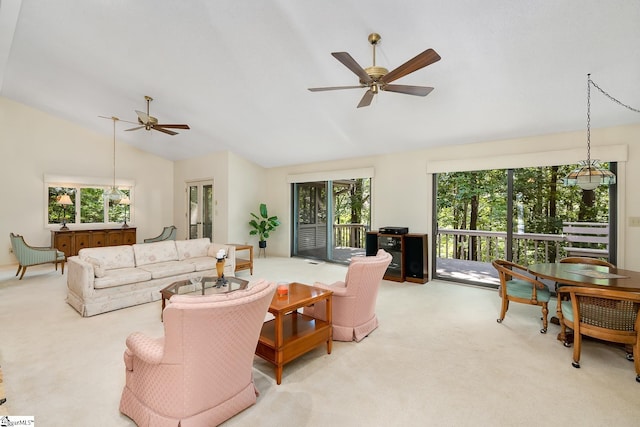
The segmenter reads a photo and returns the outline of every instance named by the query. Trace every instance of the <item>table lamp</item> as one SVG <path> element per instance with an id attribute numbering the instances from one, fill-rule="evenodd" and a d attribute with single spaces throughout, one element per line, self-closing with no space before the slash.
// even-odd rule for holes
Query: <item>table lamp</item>
<path id="1" fill-rule="evenodd" d="M 74 205 L 68 194 L 63 194 L 65 195 L 60 196 L 57 202 L 57 203 L 63 207 L 63 211 L 62 226 L 59 230 L 69 230 L 69 229 L 66 225 L 66 206 L 70 205 Z"/>
<path id="2" fill-rule="evenodd" d="M 127 217 L 128 209 L 130 205 L 130 201 L 129 197 L 125 195 L 119 202 L 120 205 L 124 205 L 125 209 L 125 215 L 124 222 L 122 226 L 122 228 L 129 228 L 129 226 L 127 223 Z"/>

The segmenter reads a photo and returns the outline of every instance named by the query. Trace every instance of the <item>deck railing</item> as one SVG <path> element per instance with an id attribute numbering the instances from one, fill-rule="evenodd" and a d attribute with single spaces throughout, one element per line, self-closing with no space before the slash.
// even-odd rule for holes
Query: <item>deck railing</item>
<path id="1" fill-rule="evenodd" d="M 497 258 L 506 259 L 507 237 L 507 232 L 479 230 L 445 229 L 438 229 L 436 247 L 437 257 L 486 262 L 490 262 Z M 519 263 L 526 264 L 541 262 L 553 262 L 565 256 L 566 238 L 561 234 L 523 233 L 514 233 L 512 237 L 513 261 Z M 334 242 L 336 247 L 365 248 L 366 242 L 366 236 L 369 226 L 362 224 L 333 224 Z"/>
<path id="2" fill-rule="evenodd" d="M 507 259 L 506 249 L 507 245 L 507 233 L 481 230 L 443 229 L 438 229 L 436 247 L 437 257 L 486 262 L 490 262 L 497 258 Z M 513 249 L 513 261 L 524 265 L 540 262 L 554 262 L 560 257 L 564 256 L 563 244 L 565 240 L 562 234 L 515 233 L 512 235 Z"/>
<path id="3" fill-rule="evenodd" d="M 369 226 L 362 224 L 333 224 L 334 242 L 336 247 L 365 248 L 366 236 Z"/>

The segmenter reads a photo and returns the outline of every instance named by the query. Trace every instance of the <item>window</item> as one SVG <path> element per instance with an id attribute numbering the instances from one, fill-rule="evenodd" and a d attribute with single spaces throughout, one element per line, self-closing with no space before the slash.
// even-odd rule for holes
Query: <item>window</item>
<path id="1" fill-rule="evenodd" d="M 89 178 L 81 178 L 71 179 L 67 178 L 59 179 L 57 183 L 55 177 L 45 177 L 45 185 L 47 197 L 46 216 L 47 225 L 60 224 L 64 222 L 68 224 L 110 224 L 121 223 L 131 220 L 131 211 L 133 207 L 133 185 L 118 185 L 119 189 L 129 198 L 130 206 L 103 198 L 104 190 L 108 185 L 103 184 L 100 179 L 92 179 L 100 184 L 86 184 L 93 180 Z M 59 203 L 63 195 L 68 195 L 71 202 L 70 206 Z"/>

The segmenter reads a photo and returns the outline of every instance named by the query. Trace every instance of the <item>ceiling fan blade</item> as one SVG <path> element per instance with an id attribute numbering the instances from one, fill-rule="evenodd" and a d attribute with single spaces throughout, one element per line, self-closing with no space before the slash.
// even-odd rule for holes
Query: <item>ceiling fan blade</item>
<path id="1" fill-rule="evenodd" d="M 400 93 L 418 96 L 426 96 L 435 88 L 431 87 L 416 86 L 404 85 L 397 85 L 391 84 L 389 85 L 385 85 L 381 87 L 381 90 Z"/>
<path id="2" fill-rule="evenodd" d="M 379 80 L 384 83 L 389 83 L 395 80 L 433 63 L 441 59 L 441 57 L 432 49 L 428 49 L 426 50 L 385 75 Z"/>
<path id="3" fill-rule="evenodd" d="M 134 122 L 122 119 L 119 119 L 119 121 L 132 124 L 137 125 L 141 124 L 138 122 Z"/>
<path id="4" fill-rule="evenodd" d="M 365 93 L 357 107 L 358 108 L 364 107 L 370 105 L 374 96 L 374 92 L 369 89 Z"/>
<path id="5" fill-rule="evenodd" d="M 157 124 L 152 127 L 172 128 L 181 129 L 190 129 L 189 125 L 185 124 Z"/>
<path id="6" fill-rule="evenodd" d="M 153 126 L 151 129 L 165 133 L 171 135 L 176 135 L 179 133 L 170 130 L 161 128 L 162 127 Z"/>
<path id="7" fill-rule="evenodd" d="M 133 131 L 141 129 L 145 127 L 146 126 L 139 126 L 137 127 L 132 128 L 128 129 L 125 129 L 125 131 Z"/>
<path id="8" fill-rule="evenodd" d="M 328 87 L 324 87 L 308 88 L 308 90 L 313 92 L 324 91 L 338 90 L 347 89 L 353 89 L 366 87 L 365 85 L 361 85 L 359 86 L 346 86 Z"/>
<path id="9" fill-rule="evenodd" d="M 371 78 L 366 72 L 355 60 L 349 53 L 345 52 L 333 52 L 332 55 L 344 65 L 348 68 L 359 77 L 362 83 L 367 84 L 372 82 Z"/>
<path id="10" fill-rule="evenodd" d="M 146 124 L 150 122 L 150 116 L 146 113 L 136 110 L 135 111 L 138 116 L 139 120 L 142 124 Z"/>

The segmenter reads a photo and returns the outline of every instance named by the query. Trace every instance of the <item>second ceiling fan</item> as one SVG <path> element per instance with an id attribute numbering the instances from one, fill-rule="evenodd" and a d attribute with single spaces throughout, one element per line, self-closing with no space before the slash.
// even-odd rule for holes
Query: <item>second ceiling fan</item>
<path id="1" fill-rule="evenodd" d="M 390 84 L 391 82 L 440 60 L 442 58 L 432 49 L 428 49 L 391 71 L 389 72 L 386 68 L 375 65 L 376 55 L 376 45 L 381 41 L 381 36 L 375 32 L 369 35 L 368 39 L 373 48 L 373 67 L 362 68 L 348 52 L 333 52 L 332 55 L 355 74 L 359 77 L 360 86 L 342 86 L 309 88 L 308 90 L 314 92 L 347 89 L 364 88 L 368 88 L 357 107 L 364 107 L 370 105 L 375 95 L 381 90 L 419 96 L 426 96 L 434 89 L 431 87 Z"/>
<path id="2" fill-rule="evenodd" d="M 144 128 L 149 131 L 154 130 L 165 133 L 171 135 L 175 135 L 179 133 L 168 129 L 183 129 L 187 130 L 191 128 L 186 124 L 162 124 L 158 123 L 158 119 L 150 115 L 149 110 L 149 103 L 154 99 L 149 96 L 144 96 L 147 104 L 147 109 L 146 113 L 136 110 L 136 114 L 138 115 L 138 122 L 141 126 L 133 127 L 135 128 L 126 129 L 126 131 L 132 131 Z"/>

